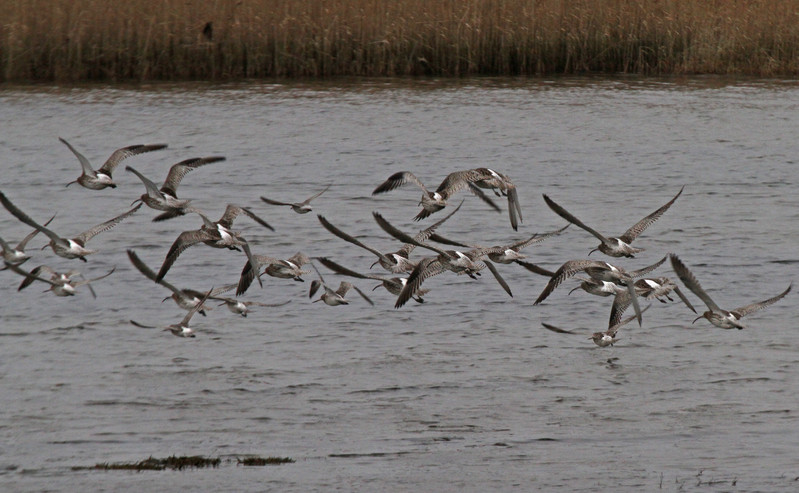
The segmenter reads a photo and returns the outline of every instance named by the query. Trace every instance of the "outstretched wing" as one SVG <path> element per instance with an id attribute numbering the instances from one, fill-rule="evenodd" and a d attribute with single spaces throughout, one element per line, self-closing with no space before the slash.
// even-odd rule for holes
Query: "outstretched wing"
<path id="1" fill-rule="evenodd" d="M 173 197 L 177 197 L 176 190 L 184 176 L 191 171 L 207 164 L 226 160 L 225 156 L 210 156 L 212 157 L 192 158 L 179 162 L 171 167 L 163 185 L 160 189 L 162 193 L 171 195 Z"/>
<path id="2" fill-rule="evenodd" d="M 627 272 L 633 278 L 639 277 L 649 273 L 657 268 L 664 263 L 668 255 L 665 255 L 662 259 L 655 263 L 649 266 L 636 270 Z"/>
<path id="3" fill-rule="evenodd" d="M 181 297 L 185 296 L 183 292 L 179 289 L 164 279 L 158 280 L 156 273 L 139 258 L 135 251 L 129 249 L 127 251 L 129 258 L 134 266 L 146 277 L 151 280 L 166 287 L 175 294 Z"/>
<path id="4" fill-rule="evenodd" d="M 252 282 L 258 274 L 259 267 L 277 262 L 279 261 L 276 258 L 259 255 L 252 255 L 252 261 L 250 258 L 242 270 L 236 291 L 236 296 L 239 296 L 244 293 L 248 289 Z"/>
<path id="5" fill-rule="evenodd" d="M 379 257 L 380 259 L 390 263 L 391 260 L 385 255 L 379 251 L 363 243 L 357 239 L 344 232 L 332 224 L 322 215 L 317 215 L 318 218 L 323 227 L 333 234 L 346 241 L 365 249 Z"/>
<path id="6" fill-rule="evenodd" d="M 0 193 L 0 201 L 9 212 L 22 222 L 32 227 L 48 236 L 53 242 L 67 245 L 66 241 L 51 230 L 37 223 L 26 214 L 15 206 L 1 191 Z"/>
<path id="7" fill-rule="evenodd" d="M 571 334 L 575 334 L 575 332 L 571 330 L 568 330 L 564 329 L 545 323 L 542 322 L 542 326 L 547 329 L 554 332 L 558 333 Z"/>
<path id="8" fill-rule="evenodd" d="M 85 245 L 88 240 L 100 233 L 109 230 L 134 213 L 142 206 L 141 202 L 130 210 L 120 215 L 93 227 L 74 238 L 75 241 Z"/>
<path id="9" fill-rule="evenodd" d="M 399 295 L 395 304 L 395 308 L 400 308 L 421 288 L 421 284 L 427 279 L 443 272 L 447 269 L 434 257 L 428 257 L 421 260 L 410 274 L 405 285 Z"/>
<path id="10" fill-rule="evenodd" d="M 313 200 L 320 196 L 325 192 L 332 186 L 330 185 L 326 187 L 321 191 L 313 195 L 302 202 L 300 203 L 303 205 L 307 205 Z"/>
<path id="11" fill-rule="evenodd" d="M 436 229 L 455 214 L 459 210 L 463 203 L 463 199 L 460 204 L 449 214 L 445 217 L 427 228 L 417 233 L 413 238 L 414 242 L 412 243 L 404 243 L 403 245 L 397 253 L 407 258 L 415 247 L 429 239 L 445 244 L 457 246 L 468 246 L 461 243 L 455 242 L 447 239 L 435 234 Z"/>
<path id="12" fill-rule="evenodd" d="M 294 204 L 285 202 L 278 201 L 261 196 L 261 200 L 271 205 L 286 206 L 291 206 Z"/>
<path id="13" fill-rule="evenodd" d="M 557 214 L 571 223 L 583 229 L 591 234 L 601 241 L 603 244 L 612 245 L 611 241 L 605 236 L 585 224 L 578 218 L 567 211 L 562 207 L 551 199 L 544 193 L 543 197 L 548 206 Z"/>
<path id="14" fill-rule="evenodd" d="M 620 238 L 624 242 L 629 244 L 648 227 L 663 215 L 671 206 L 681 194 L 684 188 L 684 185 L 677 194 L 668 202 L 658 209 L 641 220 L 625 232 Z"/>
<path id="15" fill-rule="evenodd" d="M 720 308 L 709 296 L 702 287 L 694 275 L 676 255 L 670 253 L 670 258 L 672 266 L 675 272 L 687 288 L 690 290 L 703 301 L 710 310 L 716 312 L 723 312 Z"/>
<path id="16" fill-rule="evenodd" d="M 792 287 L 792 282 L 785 291 L 780 294 L 776 296 L 763 301 L 758 302 L 734 309 L 731 311 L 738 313 L 742 317 L 748 314 L 753 312 L 758 311 L 780 300 L 784 297 L 791 291 Z"/>
<path id="17" fill-rule="evenodd" d="M 126 171 L 132 172 L 141 180 L 144 185 L 146 189 L 147 195 L 155 199 L 159 199 L 162 198 L 162 194 L 157 185 L 139 172 L 130 166 L 126 166 Z"/>
<path id="18" fill-rule="evenodd" d="M 513 297 L 511 290 L 509 286 L 502 276 L 501 276 L 496 268 L 493 263 L 487 260 L 483 260 L 483 262 L 491 272 L 494 276 L 499 284 L 504 289 L 506 293 Z"/>
<path id="19" fill-rule="evenodd" d="M 181 321 L 180 325 L 187 326 L 190 320 L 194 314 L 202 308 L 205 302 L 209 297 L 213 291 L 213 287 L 208 291 L 207 291 L 199 302 L 195 306 L 190 309 Z"/>
<path id="20" fill-rule="evenodd" d="M 379 212 L 373 212 L 373 216 L 380 227 L 386 232 L 403 243 L 410 244 L 428 249 L 436 252 L 440 254 L 447 254 L 444 250 L 432 245 L 420 242 L 413 237 L 403 232 L 389 223 Z"/>
<path id="21" fill-rule="evenodd" d="M 385 181 L 376 187 L 372 193 L 374 195 L 391 191 L 407 183 L 414 183 L 426 193 L 429 193 L 427 189 L 421 181 L 413 174 L 407 171 L 401 171 L 392 175 Z"/>
<path id="22" fill-rule="evenodd" d="M 28 242 L 32 239 L 39 233 L 39 229 L 35 229 L 24 237 L 19 243 L 16 248 L 19 251 L 23 251 L 26 247 Z M 55 213 L 47 222 L 45 222 L 43 226 L 47 226 L 56 217 Z"/>
<path id="23" fill-rule="evenodd" d="M 201 229 L 182 232 L 171 246 L 159 271 L 156 277 L 156 282 L 160 282 L 177 259 L 181 253 L 190 247 L 204 241 L 217 239 L 212 233 L 206 229 Z"/>
<path id="24" fill-rule="evenodd" d="M 59 140 L 68 147 L 71 151 L 77 158 L 82 166 L 83 174 L 91 176 L 96 176 L 96 172 L 95 172 L 87 158 L 79 152 L 64 139 L 59 136 Z"/>
<path id="25" fill-rule="evenodd" d="M 591 267 L 606 268 L 605 262 L 584 259 L 586 260 L 570 260 L 561 265 L 551 278 L 542 292 L 534 303 L 535 305 L 539 304 L 547 298 L 563 281 L 577 273 Z"/>
<path id="26" fill-rule="evenodd" d="M 115 150 L 98 171 L 110 176 L 119 163 L 127 158 L 144 153 L 166 148 L 168 144 L 153 144 L 149 145 L 132 145 Z"/>

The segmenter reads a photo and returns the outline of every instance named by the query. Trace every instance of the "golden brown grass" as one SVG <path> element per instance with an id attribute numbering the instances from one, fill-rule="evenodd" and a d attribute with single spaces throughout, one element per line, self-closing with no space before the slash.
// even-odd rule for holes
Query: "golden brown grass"
<path id="1" fill-rule="evenodd" d="M 0 81 L 153 80 L 225 80 L 247 78 L 355 75 L 372 76 L 438 75 L 442 76 L 574 74 L 584 73 L 793 75 L 799 72 L 799 0 L 259 0 L 0 0 Z M 212 33 L 203 30 L 210 23 Z"/>

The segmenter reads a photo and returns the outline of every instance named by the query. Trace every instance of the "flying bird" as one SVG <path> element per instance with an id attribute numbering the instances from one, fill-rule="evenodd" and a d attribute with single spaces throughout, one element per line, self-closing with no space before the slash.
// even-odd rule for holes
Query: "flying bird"
<path id="1" fill-rule="evenodd" d="M 67 184 L 66 186 L 77 183 L 86 188 L 94 190 L 100 190 L 108 187 L 116 189 L 117 185 L 112 179 L 112 174 L 114 170 L 124 159 L 140 154 L 166 148 L 168 144 L 133 145 L 121 148 L 114 151 L 101 167 L 95 171 L 86 157 L 78 151 L 64 139 L 59 136 L 59 140 L 68 147 L 77 158 L 82 167 L 82 174 L 74 181 Z"/>
<path id="2" fill-rule="evenodd" d="M 312 208 L 309 203 L 321 195 L 330 188 L 330 184 L 321 191 L 301 202 L 290 203 L 278 201 L 261 196 L 261 200 L 268 204 L 282 206 L 289 206 L 295 212 L 299 214 L 305 214 L 312 211 Z"/>
<path id="3" fill-rule="evenodd" d="M 476 182 L 493 178 L 486 168 L 479 168 L 450 173 L 441 183 L 434 192 L 430 192 L 425 186 L 413 173 L 406 171 L 398 172 L 392 175 L 384 182 L 376 187 L 371 195 L 375 195 L 388 192 L 408 183 L 412 183 L 418 186 L 423 192 L 420 204 L 423 208 L 413 219 L 417 221 L 428 217 L 432 214 L 445 208 L 450 198 L 456 193 L 467 188 L 473 193 L 496 211 L 501 210 L 480 188 Z"/>
<path id="4" fill-rule="evenodd" d="M 151 208 L 165 212 L 152 219 L 156 222 L 174 218 L 197 210 L 190 206 L 191 200 L 178 198 L 176 191 L 184 176 L 191 171 L 204 165 L 227 160 L 222 156 L 211 156 L 213 157 L 193 158 L 185 160 L 171 166 L 163 185 L 159 188 L 155 183 L 130 166 L 126 166 L 126 170 L 137 175 L 146 188 L 146 193 L 134 202 L 141 201 Z"/>
<path id="5" fill-rule="evenodd" d="M 141 207 L 141 203 L 137 205 L 130 210 L 109 220 L 95 226 L 72 238 L 65 238 L 60 236 L 46 227 L 38 224 L 26 214 L 19 209 L 0 191 L 0 200 L 7 210 L 24 223 L 34 228 L 43 233 L 51 239 L 49 245 L 56 254 L 62 257 L 71 259 L 78 258 L 85 262 L 85 256 L 98 252 L 86 248 L 86 243 L 93 237 L 102 232 L 109 230 L 134 213 Z"/>
<path id="6" fill-rule="evenodd" d="M 785 297 L 792 290 L 792 282 L 785 291 L 776 296 L 762 301 L 749 304 L 729 311 L 719 307 L 704 290 L 694 275 L 676 255 L 671 254 L 670 258 L 673 269 L 684 284 L 689 289 L 706 304 L 709 310 L 705 312 L 691 323 L 694 323 L 701 318 L 705 318 L 715 326 L 725 329 L 735 328 L 740 329 L 746 328 L 740 320 L 745 316 L 775 303 Z"/>
<path id="7" fill-rule="evenodd" d="M 644 251 L 644 249 L 634 247 L 630 244 L 648 227 L 663 215 L 671 206 L 681 194 L 684 188 L 683 186 L 678 193 L 668 202 L 652 213 L 642 219 L 630 228 L 620 237 L 607 237 L 594 229 L 589 227 L 550 198 L 545 193 L 543 196 L 545 201 L 550 208 L 561 217 L 592 234 L 601 241 L 600 245 L 588 254 L 598 250 L 601 252 L 613 257 L 634 257 L 634 254 Z"/>

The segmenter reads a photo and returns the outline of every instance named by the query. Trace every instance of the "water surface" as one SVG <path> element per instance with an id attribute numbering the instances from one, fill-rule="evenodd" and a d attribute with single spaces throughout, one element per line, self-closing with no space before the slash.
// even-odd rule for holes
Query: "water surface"
<path id="1" fill-rule="evenodd" d="M 3 271 L 0 289 L 0 473 L 8 491 L 131 491 L 177 489 L 229 491 L 410 491 L 723 489 L 737 491 L 792 491 L 796 485 L 799 444 L 796 295 L 749 317 L 747 330 L 724 331 L 699 320 L 683 304 L 653 302 L 642 327 L 626 326 L 615 348 L 595 348 L 587 335 L 606 326 L 611 301 L 561 287 L 541 306 L 532 305 L 547 280 L 515 266 L 499 266 L 515 297 L 509 298 L 487 273 L 477 281 L 445 274 L 428 280 L 426 302 L 393 310 L 393 297 L 381 288 L 371 294 L 375 307 L 353 294 L 350 306 L 330 307 L 308 300 L 306 283 L 270 278 L 248 290 L 246 299 L 290 304 L 237 317 L 221 307 L 193 320 L 199 336 L 191 341 L 129 324 L 130 319 L 159 326 L 178 322 L 185 313 L 164 298 L 170 292 L 144 278 L 130 265 L 125 250 L 131 248 L 156 269 L 179 232 L 199 227 L 196 216 L 153 224 L 154 211 L 145 209 L 88 244 L 100 250 L 85 263 L 55 257 L 40 237 L 31 242 L 29 268 L 41 264 L 99 275 L 116 266 L 114 275 L 96 283 L 97 300 L 83 288 L 74 298 L 55 298 L 39 284 L 17 293 L 18 276 Z M 373 223 L 372 210 L 410 232 L 432 222 L 414 223 L 420 192 L 411 186 L 373 198 L 372 189 L 394 172 L 409 169 L 432 188 L 451 171 L 487 165 L 511 176 L 518 188 L 525 219 L 517 234 L 501 215 L 465 192 L 463 209 L 439 230 L 446 236 L 480 244 L 502 244 L 565 225 L 540 199 L 544 192 L 600 231 L 616 236 L 686 187 L 673 207 L 635 242 L 647 251 L 616 263 L 631 270 L 654 262 L 670 251 L 679 254 L 718 303 L 728 309 L 776 295 L 798 276 L 799 198 L 795 158 L 799 87 L 794 81 L 556 79 L 552 80 L 477 79 L 458 81 L 342 81 L 319 83 L 3 89 L 0 93 L 1 190 L 40 223 L 57 211 L 52 229 L 71 236 L 124 211 L 145 190 L 139 181 L 120 167 L 115 174 L 120 187 L 96 192 L 65 184 L 79 176 L 79 164 L 57 137 L 65 137 L 97 166 L 116 148 L 135 143 L 167 142 L 170 148 L 124 161 L 159 183 L 171 164 L 195 156 L 224 155 L 228 159 L 187 174 L 178 192 L 217 220 L 228 202 L 249 206 L 277 229 L 273 233 L 242 217 L 235 222 L 259 254 L 285 258 L 300 250 L 366 272 L 375 257 L 327 233 L 315 213 L 385 252 L 398 247 Z M 184 252 L 167 276 L 175 285 L 200 289 L 235 282 L 244 263 L 243 254 L 198 246 Z M 222 456 L 220 469 L 179 472 L 102 472 L 72 468 L 174 455 Z M 526 251 L 534 262 L 553 270 L 566 260 L 585 257 L 597 241 L 575 227 Z M 301 216 L 259 201 L 261 195 L 281 200 L 304 199 L 331 183 L 332 187 L 314 203 L 314 213 Z M 279 467 L 249 468 L 234 465 L 243 454 L 290 457 L 297 462 Z M 29 228 L 0 210 L 1 237 L 15 244 Z M 541 322 L 583 330 L 575 337 L 543 330 Z M 344 279 L 322 270 L 331 285 Z M 666 263 L 657 274 L 675 277 Z"/>

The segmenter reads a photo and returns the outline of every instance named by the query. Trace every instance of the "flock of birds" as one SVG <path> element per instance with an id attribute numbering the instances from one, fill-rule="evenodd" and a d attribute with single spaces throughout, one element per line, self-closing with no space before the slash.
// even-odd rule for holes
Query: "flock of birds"
<path id="1" fill-rule="evenodd" d="M 195 337 L 195 331 L 188 325 L 196 312 L 204 315 L 210 300 L 218 301 L 234 313 L 246 317 L 251 306 L 275 307 L 281 305 L 239 300 L 255 280 L 262 286 L 262 275 L 303 282 L 303 276 L 312 272 L 303 267 L 310 265 L 318 276 L 310 284 L 310 299 L 322 288 L 318 301 L 332 306 L 350 303 L 346 296 L 352 289 L 370 304 L 374 304 L 362 290 L 345 280 L 335 289 L 326 284 L 315 262 L 340 275 L 376 281 L 396 297 L 395 309 L 412 300 L 421 304 L 430 290 L 422 286 L 428 278 L 449 272 L 476 278 L 486 268 L 509 296 L 514 296 L 495 264 L 518 264 L 530 272 L 550 278 L 534 305 L 544 302 L 563 282 L 573 278 L 581 282 L 576 288 L 597 296 L 613 297 L 607 330 L 593 333 L 591 338 L 599 347 L 614 345 L 619 329 L 636 318 L 640 326 L 645 308 L 641 310 L 638 298 L 672 301 L 672 292 L 694 313 L 698 313 L 676 282 L 667 277 L 646 277 L 668 260 L 680 281 L 709 308 L 693 322 L 703 318 L 721 329 L 744 328 L 741 318 L 780 300 L 791 291 L 792 283 L 779 295 L 731 310 L 722 309 L 713 301 L 687 266 L 675 254 L 668 254 L 654 264 L 631 272 L 603 260 L 583 259 L 568 260 L 553 272 L 528 261 L 522 249 L 560 234 L 572 224 L 598 238 L 600 244 L 593 250 L 613 258 L 631 258 L 643 250 L 631 244 L 675 203 L 683 192 L 682 188 L 673 198 L 617 237 L 609 237 L 584 223 L 547 195 L 542 196 L 551 210 L 569 223 L 563 228 L 543 234 L 535 234 L 508 245 L 483 246 L 450 240 L 438 234 L 437 229 L 459 211 L 463 201 L 438 221 L 414 234 L 399 230 L 376 211 L 373 218 L 386 233 L 403 243 L 395 252 L 381 252 L 349 234 L 318 214 L 319 223 L 330 233 L 377 256 L 368 273 L 358 272 L 323 256 L 311 257 L 299 252 L 286 260 L 252 253 L 250 242 L 232 227 L 235 219 L 243 214 L 264 228 L 274 229 L 247 207 L 228 204 L 219 221 L 213 221 L 187 199 L 178 198 L 177 189 L 185 175 L 199 167 L 226 160 L 222 155 L 187 159 L 171 166 L 161 187 L 129 165 L 124 168 L 141 180 L 146 192 L 133 202 L 130 209 L 73 237 L 61 236 L 49 227 L 55 216 L 40 225 L 0 191 L 0 201 L 10 214 L 33 229 L 15 248 L 0 237 L 4 268 L 23 277 L 19 291 L 37 281 L 48 285 L 55 296 L 71 296 L 84 284 L 96 298 L 92 283 L 111 275 L 115 270 L 89 280 L 76 271 L 58 272 L 44 264 L 28 271 L 22 265 L 31 258 L 24 248 L 39 232 L 49 238 L 48 245 L 57 256 L 87 262 L 86 257 L 97 252 L 86 245 L 94 237 L 117 226 L 145 205 L 159 212 L 152 221 L 162 221 L 195 213 L 203 222 L 198 229 L 178 233 L 157 273 L 144 263 L 132 249 L 127 251 L 131 263 L 144 277 L 172 291 L 171 299 L 187 312 L 180 322 L 161 327 L 179 337 Z M 421 189 L 420 210 L 413 220 L 420 221 L 450 206 L 450 201 L 459 192 L 468 190 L 497 212 L 501 210 L 492 196 L 506 198 L 510 225 L 516 231 L 523 218 L 516 187 L 507 175 L 484 167 L 449 173 L 433 192 L 415 174 L 405 171 L 395 173 L 374 189 L 373 195 L 387 193 L 411 183 Z M 243 252 L 246 259 L 238 282 L 202 291 L 179 288 L 164 278 L 186 248 L 200 245 Z M 73 182 L 93 191 L 117 187 L 112 174 L 123 159 L 167 148 L 166 144 L 134 145 L 116 149 L 100 168 L 94 169 L 88 159 L 65 140 L 60 138 L 81 164 L 82 174 Z M 287 206 L 300 215 L 312 212 L 311 202 L 326 192 L 330 185 L 300 202 L 286 202 L 260 197 L 268 205 Z M 434 254 L 419 258 L 410 258 L 417 246 Z M 544 328 L 563 333 L 574 333 L 545 323 Z M 388 274 L 373 274 L 371 268 L 379 264 Z M 632 305 L 635 315 L 624 317 L 624 311 Z M 131 320 L 138 327 L 156 327 Z M 235 296 L 224 295 L 235 290 Z"/>

